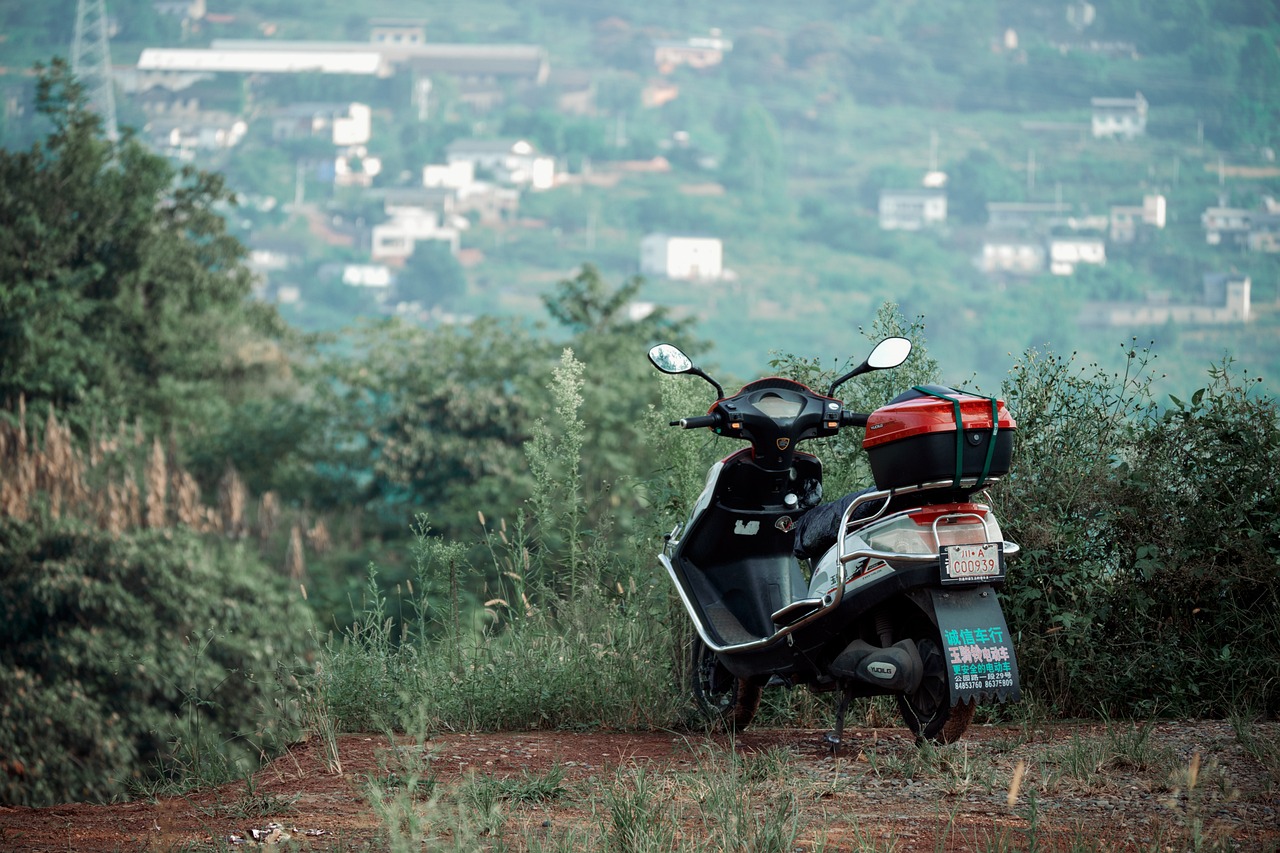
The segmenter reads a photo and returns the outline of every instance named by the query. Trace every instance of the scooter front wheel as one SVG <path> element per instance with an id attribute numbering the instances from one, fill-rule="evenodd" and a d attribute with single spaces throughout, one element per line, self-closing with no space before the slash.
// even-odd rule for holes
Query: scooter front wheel
<path id="1" fill-rule="evenodd" d="M 753 721 L 760 702 L 762 690 L 760 686 L 735 676 L 726 669 L 716 656 L 699 637 L 695 636 L 692 641 L 691 670 L 691 691 L 699 712 L 710 722 L 734 730 L 744 729 Z"/>
<path id="2" fill-rule="evenodd" d="M 940 640 L 926 637 L 917 641 L 924 671 L 920 686 L 914 692 L 897 696 L 900 712 L 905 723 L 918 739 L 947 744 L 957 741 L 968 728 L 976 709 L 976 702 L 972 700 L 951 705 L 947 669 Z"/>

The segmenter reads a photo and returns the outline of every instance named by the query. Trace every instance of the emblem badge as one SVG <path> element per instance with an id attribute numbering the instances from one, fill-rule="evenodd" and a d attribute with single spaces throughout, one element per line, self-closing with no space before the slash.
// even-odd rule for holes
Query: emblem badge
<path id="1" fill-rule="evenodd" d="M 778 450 L 785 451 L 789 446 L 792 441 L 788 438 L 779 438 L 775 441 Z"/>

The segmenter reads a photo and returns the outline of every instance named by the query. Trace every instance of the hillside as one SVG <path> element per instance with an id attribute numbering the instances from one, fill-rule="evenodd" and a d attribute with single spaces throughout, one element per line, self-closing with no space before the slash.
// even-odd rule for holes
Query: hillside
<path id="1" fill-rule="evenodd" d="M 552 283 L 585 262 L 618 279 L 637 272 L 640 241 L 649 233 L 692 234 L 721 240 L 727 274 L 713 283 L 651 277 L 645 298 L 694 318 L 715 349 L 708 359 L 741 376 L 762 370 L 773 350 L 800 351 L 834 361 L 848 356 L 850 335 L 886 300 L 922 317 L 949 382 L 997 386 L 1015 353 L 1034 345 L 1111 362 L 1118 346 L 1152 341 L 1178 394 L 1200 387 L 1206 367 L 1229 354 L 1274 385 L 1280 362 L 1279 255 L 1234 244 L 1209 245 L 1202 215 L 1215 205 L 1266 218 L 1280 185 L 1273 149 L 1280 75 L 1274 9 L 1231 0 L 1208 3 L 961 3 L 826 3 L 796 11 L 750 1 L 695 10 L 669 1 L 626 7 L 584 2 L 478 3 L 446 14 L 381 1 L 356 14 L 336 4 L 225 2 L 185 25 L 141 2 L 107 4 L 119 24 L 110 49 L 117 66 L 132 66 L 148 47 L 204 48 L 231 38 L 274 45 L 311 40 L 365 42 L 379 18 L 415 19 L 433 44 L 522 44 L 543 49 L 549 74 L 539 85 L 431 74 L 429 100 L 415 108 L 410 75 L 217 75 L 193 88 L 202 105 L 246 118 L 246 136 L 233 148 L 198 150 L 198 163 L 225 171 L 244 202 L 232 219 L 249 246 L 280 256 L 262 293 L 306 329 L 343 327 L 354 315 L 403 310 L 432 322 L 482 314 L 527 315 Z M 333 277 L 333 264 L 368 264 L 371 226 L 386 221 L 385 191 L 418 186 L 424 165 L 442 162 L 449 143 L 473 137 L 527 138 L 556 161 L 557 187 L 519 193 L 518 205 L 493 218 L 471 212 L 455 243 L 458 265 L 405 267 L 391 293 L 350 286 Z M 1048 253 L 1056 236 L 1097 236 L 1105 246 L 1105 265 L 1082 265 L 1071 275 L 979 271 L 978 261 L 997 237 L 987 210 L 990 201 L 1058 206 L 1061 215 L 1022 234 Z M 278 113 L 300 104 L 351 102 L 372 106 L 372 132 L 366 150 L 380 168 L 365 187 L 334 185 L 331 146 L 318 138 L 280 139 Z M 4 86 L 21 89 L 21 68 L 71 45 L 75 2 L 5 11 Z M 920 231 L 883 230 L 880 219 L 881 192 L 912 189 L 931 171 L 946 172 L 947 217 Z M 1203 306 L 1206 275 L 1250 279 L 1250 322 L 1178 321 L 1163 305 Z M 1090 130 L 1092 98 L 1133 98 L 1138 92 L 1147 104 L 1145 131 L 1134 138 L 1097 138 Z M 1114 211 L 1159 196 L 1166 205 L 1161 227 L 1139 228 L 1131 242 L 1114 238 Z M 715 61 L 657 61 L 654 46 L 709 39 L 721 45 Z M 119 122 L 142 129 L 157 121 L 141 94 L 119 98 Z M 1146 304 L 1145 318 L 1098 325 L 1100 303 Z M 6 145 L 29 137 L 30 130 L 11 117 L 3 127 Z M 433 284 L 441 274 L 466 278 L 446 292 Z"/>

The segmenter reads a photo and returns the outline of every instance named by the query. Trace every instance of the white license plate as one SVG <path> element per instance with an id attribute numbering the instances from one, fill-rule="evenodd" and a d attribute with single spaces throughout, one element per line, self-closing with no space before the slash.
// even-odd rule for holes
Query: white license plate
<path id="1" fill-rule="evenodd" d="M 1001 542 L 976 544 L 950 545 L 942 547 L 940 551 L 941 569 L 941 579 L 944 584 L 973 583 L 1002 579 L 1006 576 Z"/>

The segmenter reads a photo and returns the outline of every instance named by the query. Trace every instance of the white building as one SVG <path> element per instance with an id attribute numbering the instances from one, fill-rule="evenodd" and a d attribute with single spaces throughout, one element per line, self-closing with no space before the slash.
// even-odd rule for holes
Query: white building
<path id="1" fill-rule="evenodd" d="M 1206 243 L 1210 245 L 1245 245 L 1252 228 L 1253 211 L 1245 209 L 1219 206 L 1204 209 L 1201 218 L 1206 237 Z"/>
<path id="2" fill-rule="evenodd" d="M 1045 266 L 1046 253 L 1044 244 L 1041 240 L 1027 238 L 1017 235 L 990 235 L 984 239 L 981 254 L 977 260 L 977 267 L 988 274 L 1005 273 L 1017 275 L 1033 275 L 1042 272 Z"/>
<path id="3" fill-rule="evenodd" d="M 919 230 L 945 222 L 947 218 L 947 195 L 945 189 L 928 187 L 916 189 L 895 190 L 887 189 L 881 190 L 879 197 L 879 223 L 882 230 Z"/>
<path id="4" fill-rule="evenodd" d="M 446 161 L 450 165 L 469 161 L 475 170 L 486 170 L 500 183 L 528 188 L 534 190 L 543 190 L 553 188 L 555 180 L 555 158 L 540 154 L 529 141 L 521 139 L 505 139 L 491 140 L 463 139 L 454 141 L 446 149 Z"/>
<path id="5" fill-rule="evenodd" d="M 645 275 L 659 276 L 675 280 L 712 281 L 723 278 L 723 251 L 721 239 L 679 236 L 656 233 L 643 238 L 640 249 L 640 272 Z"/>
<path id="6" fill-rule="evenodd" d="M 1110 211 L 1108 227 L 1110 240 L 1115 243 L 1134 243 L 1140 228 L 1164 229 L 1167 219 L 1167 207 L 1166 198 L 1159 194 L 1145 195 L 1141 206 L 1113 206 Z"/>
<path id="7" fill-rule="evenodd" d="M 459 160 L 449 164 L 429 164 L 423 168 L 422 185 L 426 188 L 435 188 L 460 189 L 470 186 L 475 180 L 475 162 L 467 160 Z"/>
<path id="8" fill-rule="evenodd" d="M 1133 98 L 1095 98 L 1091 99 L 1092 111 L 1091 129 L 1094 138 L 1116 138 L 1131 139 L 1145 134 L 1147 118 L 1148 104 L 1140 92 L 1136 92 Z"/>
<path id="9" fill-rule="evenodd" d="M 1081 264 L 1106 265 L 1106 245 L 1102 237 L 1081 235 L 1050 236 L 1048 250 L 1050 265 L 1050 272 L 1055 275 L 1066 276 L 1074 274 L 1076 267 Z"/>
<path id="10" fill-rule="evenodd" d="M 1145 302 L 1096 302 L 1087 304 L 1079 317 L 1081 324 L 1090 325 L 1128 327 L 1171 323 L 1201 325 L 1219 325 L 1249 323 L 1251 316 L 1251 281 L 1249 277 L 1235 274 L 1209 274 L 1204 277 L 1204 297 L 1200 304 L 1179 304 L 1170 302 L 1166 294 L 1149 294 Z"/>
<path id="11" fill-rule="evenodd" d="M 388 266 L 380 264 L 345 264 L 342 270 L 342 280 L 344 284 L 355 287 L 361 287 L 381 290 L 389 288 L 394 281 L 394 277 L 391 270 Z"/>
<path id="12" fill-rule="evenodd" d="M 460 242 L 459 230 L 441 224 L 440 212 L 415 206 L 387 204 L 386 211 L 390 217 L 389 221 L 375 226 L 371 230 L 371 240 L 370 253 L 372 260 L 402 263 L 412 255 L 418 242 L 426 240 L 440 240 L 448 243 L 452 252 L 456 253 Z"/>

